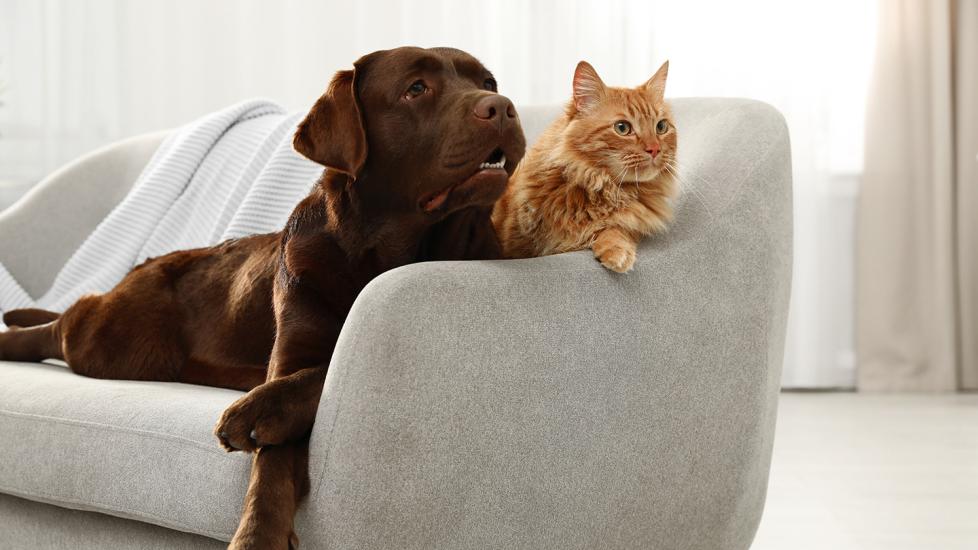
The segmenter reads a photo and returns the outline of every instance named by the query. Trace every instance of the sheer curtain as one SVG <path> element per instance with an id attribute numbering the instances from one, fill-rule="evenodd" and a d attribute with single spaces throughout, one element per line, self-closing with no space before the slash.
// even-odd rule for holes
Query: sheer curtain
<path id="1" fill-rule="evenodd" d="M 469 0 L 327 2 L 311 0 L 272 3 L 258 0 L 86 0 L 0 0 L 0 82 L 7 82 L 0 109 L 0 181 L 31 182 L 75 156 L 107 142 L 136 133 L 176 126 L 201 114 L 251 96 L 268 96 L 295 110 L 305 108 L 319 95 L 332 73 L 367 51 L 404 44 L 456 46 L 474 53 L 494 70 L 504 92 L 520 105 L 566 101 L 573 67 L 580 58 L 590 60 L 609 84 L 634 85 L 647 79 L 664 59 L 671 59 L 668 95 L 748 96 L 772 103 L 787 116 L 793 142 L 796 213 L 796 266 L 784 383 L 788 386 L 850 386 L 854 383 L 852 328 L 852 217 L 858 178 L 862 168 L 862 121 L 866 82 L 872 55 L 875 1 L 825 0 L 801 3 L 772 0 L 715 1 L 581 0 L 507 0 L 490 2 Z"/>

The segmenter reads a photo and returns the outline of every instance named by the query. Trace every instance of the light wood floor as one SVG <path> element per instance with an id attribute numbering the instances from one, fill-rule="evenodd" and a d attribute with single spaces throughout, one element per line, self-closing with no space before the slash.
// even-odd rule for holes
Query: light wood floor
<path id="1" fill-rule="evenodd" d="M 768 497 L 763 520 L 751 550 L 978 550 L 978 394 L 893 396 L 849 393 L 784 393 L 781 397 Z"/>

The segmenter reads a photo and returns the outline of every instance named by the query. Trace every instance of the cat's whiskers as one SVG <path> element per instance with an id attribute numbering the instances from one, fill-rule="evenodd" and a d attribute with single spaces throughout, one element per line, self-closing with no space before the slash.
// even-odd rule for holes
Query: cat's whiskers
<path id="1" fill-rule="evenodd" d="M 621 201 L 620 199 L 622 187 L 625 178 L 627 174 L 627 167 L 625 167 L 617 185 L 616 200 L 616 204 L 615 208 L 619 210 Z"/>
<path id="2" fill-rule="evenodd" d="M 680 185 L 680 189 L 688 189 L 700 202 L 706 212 L 712 223 L 715 222 L 715 218 L 707 203 L 704 196 L 696 190 L 695 186 L 691 185 L 679 174 L 677 166 L 674 163 L 670 162 L 664 165 L 664 167 L 676 180 Z"/>
<path id="3" fill-rule="evenodd" d="M 687 172 L 686 175 L 690 176 L 707 186 L 712 186 L 713 182 L 699 175 L 694 172 Z M 674 166 L 678 168 L 678 165 L 674 165 Z"/>
<path id="4" fill-rule="evenodd" d="M 626 164 L 622 169 L 612 180 L 612 182 L 619 179 L 617 186 L 617 191 L 615 197 L 615 209 L 618 209 L 620 206 L 620 197 L 621 185 L 628 168 Z"/>

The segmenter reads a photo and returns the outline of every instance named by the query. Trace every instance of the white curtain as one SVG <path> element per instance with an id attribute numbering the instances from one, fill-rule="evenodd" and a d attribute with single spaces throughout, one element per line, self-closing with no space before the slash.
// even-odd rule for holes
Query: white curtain
<path id="1" fill-rule="evenodd" d="M 978 134 L 978 2 L 971 0 L 887 0 L 881 4 L 878 62 L 873 84 L 867 123 L 866 173 L 859 211 L 858 322 L 859 389 L 874 391 L 948 391 L 978 388 Z"/>
<path id="2" fill-rule="evenodd" d="M 0 82 L 7 82 L 0 109 L 0 181 L 34 181 L 70 158 L 107 142 L 136 133 L 174 126 L 246 97 L 267 96 L 297 110 L 311 105 L 335 70 L 346 67 L 361 53 L 404 44 L 456 46 L 474 53 L 495 72 L 503 92 L 522 105 L 566 101 L 573 67 L 580 58 L 590 60 L 609 84 L 634 85 L 646 80 L 666 58 L 670 59 L 669 96 L 748 96 L 772 103 L 786 115 L 792 136 L 796 206 L 796 264 L 784 381 L 787 386 L 851 386 L 855 378 L 852 335 L 852 233 L 854 200 L 862 164 L 862 121 L 866 82 L 872 54 L 876 4 L 871 0 L 778 1 L 572 0 L 299 1 L 271 2 L 256 0 L 0 0 Z"/>

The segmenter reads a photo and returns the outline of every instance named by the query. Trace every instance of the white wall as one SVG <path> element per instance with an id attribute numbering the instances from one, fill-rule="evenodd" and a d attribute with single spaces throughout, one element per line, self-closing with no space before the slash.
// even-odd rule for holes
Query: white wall
<path id="1" fill-rule="evenodd" d="M 0 0 L 0 82 L 7 82 L 0 109 L 0 180 L 31 183 L 72 157 L 119 137 L 178 125 L 207 112 L 248 97 L 268 96 L 293 109 L 305 109 L 321 92 L 332 74 L 368 51 L 406 44 L 425 46 L 450 45 L 471 51 L 495 72 L 502 90 L 518 104 L 565 102 L 574 65 L 582 58 L 591 61 L 609 84 L 636 85 L 649 77 L 664 59 L 671 59 L 668 95 L 748 96 L 770 102 L 785 113 L 792 134 L 796 206 L 796 268 L 785 382 L 789 386 L 851 385 L 851 207 L 862 162 L 862 114 L 872 51 L 875 11 L 874 0 L 777 1 L 571 0 L 292 1 L 226 0 Z"/>

